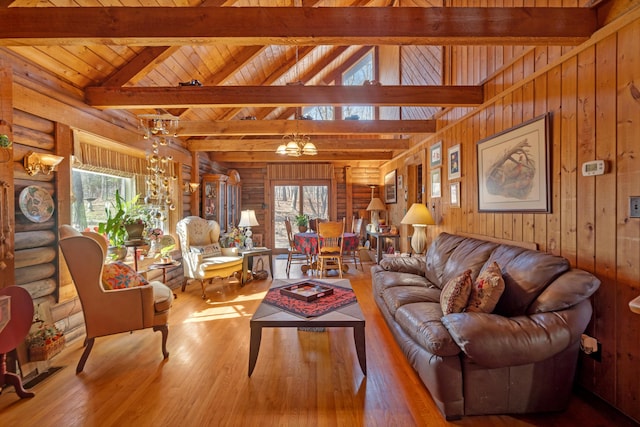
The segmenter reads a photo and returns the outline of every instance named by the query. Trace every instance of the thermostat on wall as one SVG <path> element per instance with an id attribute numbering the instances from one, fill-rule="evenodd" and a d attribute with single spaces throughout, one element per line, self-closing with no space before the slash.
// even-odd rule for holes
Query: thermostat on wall
<path id="1" fill-rule="evenodd" d="M 588 176 L 603 175 L 606 171 L 606 162 L 603 160 L 595 160 L 591 161 L 587 161 L 582 164 L 582 176 Z"/>

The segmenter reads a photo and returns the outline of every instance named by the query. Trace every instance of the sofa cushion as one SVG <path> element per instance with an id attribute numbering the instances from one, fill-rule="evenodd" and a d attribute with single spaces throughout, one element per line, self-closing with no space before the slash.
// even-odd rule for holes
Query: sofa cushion
<path id="1" fill-rule="evenodd" d="M 130 266 L 120 261 L 110 263 L 103 265 L 102 280 L 102 284 L 105 290 L 122 289 L 137 286 L 147 285 L 148 281 L 144 277 L 139 274 Z"/>
<path id="2" fill-rule="evenodd" d="M 476 312 L 491 313 L 494 309 L 504 291 L 505 286 L 500 268 L 496 262 L 491 262 L 480 274 L 473 284 L 466 311 L 471 312 Z"/>
<path id="3" fill-rule="evenodd" d="M 426 267 L 425 258 L 409 257 L 389 257 L 381 260 L 379 264 L 384 270 L 389 271 L 408 273 L 424 276 Z"/>
<path id="4" fill-rule="evenodd" d="M 476 278 L 481 270 L 485 265 L 491 254 L 496 248 L 498 244 L 490 242 L 469 238 L 460 242 L 458 246 L 452 253 L 448 260 L 442 273 L 443 284 L 447 283 L 464 271 L 471 270 L 471 275 L 472 279 Z"/>
<path id="5" fill-rule="evenodd" d="M 459 243 L 466 238 L 446 233 L 441 233 L 432 243 L 427 251 L 426 258 L 426 266 L 425 277 L 436 286 L 441 289 L 446 282 L 442 278 L 445 267 L 450 256 L 459 244 Z"/>
<path id="6" fill-rule="evenodd" d="M 442 323 L 442 311 L 439 302 L 418 302 L 404 305 L 397 310 L 395 317 L 396 321 L 400 326 L 410 337 L 431 354 L 438 356 L 453 356 L 459 353 L 460 349 Z"/>
<path id="7" fill-rule="evenodd" d="M 501 267 L 505 286 L 504 292 L 493 312 L 509 317 L 525 314 L 529 306 L 548 285 L 559 276 L 570 269 L 569 261 L 564 258 L 547 253 L 524 249 L 506 245 L 501 245 L 494 252 L 488 262 L 496 261 Z"/>
<path id="8" fill-rule="evenodd" d="M 398 308 L 406 304 L 421 302 L 438 302 L 440 299 L 440 295 L 441 291 L 437 288 L 433 287 L 429 288 L 424 286 L 414 286 L 406 285 L 387 288 L 382 293 L 382 297 L 390 313 L 394 316 Z"/>
<path id="9" fill-rule="evenodd" d="M 600 280 L 592 274 L 582 270 L 572 269 L 559 277 L 550 284 L 538 297 L 527 310 L 527 314 L 541 313 L 562 310 L 566 309 L 575 305 L 590 297 L 600 286 Z"/>
<path id="10" fill-rule="evenodd" d="M 381 296 L 385 290 L 389 288 L 396 287 L 411 286 L 434 287 L 425 277 L 413 274 L 389 271 L 385 271 L 380 266 L 376 265 L 371 268 L 372 277 L 376 279 L 373 280 L 373 292 Z"/>
<path id="11" fill-rule="evenodd" d="M 467 305 L 473 284 L 471 277 L 471 270 L 466 270 L 465 272 L 449 281 L 443 288 L 440 297 L 441 308 L 444 315 L 462 312 Z"/>

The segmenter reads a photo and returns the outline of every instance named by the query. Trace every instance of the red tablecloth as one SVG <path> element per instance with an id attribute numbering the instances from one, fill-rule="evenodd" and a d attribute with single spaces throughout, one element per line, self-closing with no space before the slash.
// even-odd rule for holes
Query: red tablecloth
<path id="1" fill-rule="evenodd" d="M 294 236 L 294 243 L 297 250 L 301 252 L 316 255 L 318 251 L 318 233 L 306 233 L 296 233 Z M 358 234 L 353 233 L 344 233 L 343 236 L 344 241 L 343 248 L 343 252 L 358 250 L 359 242 Z"/>

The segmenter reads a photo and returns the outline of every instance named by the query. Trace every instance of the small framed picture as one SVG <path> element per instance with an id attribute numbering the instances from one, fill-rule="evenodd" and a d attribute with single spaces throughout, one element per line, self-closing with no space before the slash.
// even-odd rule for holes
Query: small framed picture
<path id="1" fill-rule="evenodd" d="M 431 146 L 429 149 L 430 168 L 440 167 L 442 163 L 442 141 L 438 141 L 438 142 Z"/>
<path id="2" fill-rule="evenodd" d="M 460 145 L 458 144 L 448 149 L 448 179 L 450 180 L 459 179 L 461 176 L 461 162 Z"/>
<path id="3" fill-rule="evenodd" d="M 459 182 L 450 183 L 450 203 L 451 207 L 460 207 L 460 182 L 458 181 Z"/>
<path id="4" fill-rule="evenodd" d="M 384 180 L 384 192 L 385 198 L 384 202 L 387 204 L 392 204 L 397 203 L 397 170 L 393 170 L 385 175 Z"/>
<path id="5" fill-rule="evenodd" d="M 431 198 L 437 198 L 441 197 L 441 168 L 438 168 L 431 170 L 430 174 L 431 182 L 430 181 L 431 189 Z"/>

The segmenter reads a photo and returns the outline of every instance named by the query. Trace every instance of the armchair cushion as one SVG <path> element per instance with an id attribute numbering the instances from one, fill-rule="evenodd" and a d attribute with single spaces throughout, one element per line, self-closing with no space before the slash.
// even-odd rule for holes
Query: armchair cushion
<path id="1" fill-rule="evenodd" d="M 119 261 L 103 265 L 102 280 L 102 284 L 105 290 L 121 289 L 138 286 L 147 285 L 149 282 L 128 265 L 122 262 Z"/>

